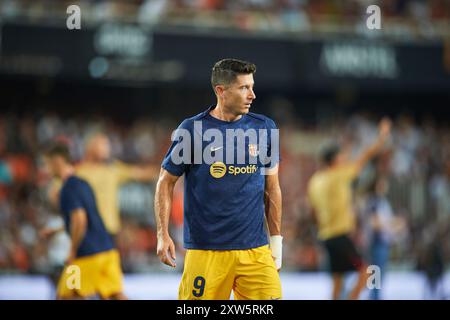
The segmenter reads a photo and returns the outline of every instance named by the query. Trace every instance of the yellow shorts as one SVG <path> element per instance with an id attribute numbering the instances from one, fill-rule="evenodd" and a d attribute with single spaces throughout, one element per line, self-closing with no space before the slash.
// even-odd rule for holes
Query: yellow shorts
<path id="1" fill-rule="evenodd" d="M 235 300 L 260 300 L 281 299 L 281 281 L 268 245 L 260 247 L 246 250 L 228 250 L 224 251 L 208 250 L 187 250 L 185 260 L 184 270 L 180 286 L 178 299 L 183 300 L 228 300 L 233 289 Z"/>
<path id="2" fill-rule="evenodd" d="M 89 297 L 97 294 L 104 299 L 108 298 L 123 291 L 123 276 L 120 264 L 120 258 L 117 250 L 113 249 L 108 251 L 75 259 L 71 264 L 65 267 L 60 278 L 57 289 L 57 297 L 65 299 L 79 297 Z"/>

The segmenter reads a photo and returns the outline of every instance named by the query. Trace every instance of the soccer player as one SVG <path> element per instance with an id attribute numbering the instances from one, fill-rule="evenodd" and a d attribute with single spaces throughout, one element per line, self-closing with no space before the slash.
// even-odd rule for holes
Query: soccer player
<path id="1" fill-rule="evenodd" d="M 129 181 L 138 181 L 142 182 L 157 181 L 159 168 L 153 165 L 139 166 L 127 164 L 117 161 L 111 161 L 111 148 L 109 139 L 104 133 L 95 133 L 87 141 L 85 149 L 85 156 L 82 162 L 76 166 L 76 172 L 78 176 L 86 180 L 91 186 L 94 191 L 97 201 L 99 211 L 107 230 L 115 240 L 121 225 L 120 221 L 118 194 L 121 185 Z"/>
<path id="2" fill-rule="evenodd" d="M 377 140 L 369 147 L 354 161 L 348 160 L 346 153 L 337 145 L 331 145 L 324 149 L 321 156 L 324 168 L 315 173 L 309 181 L 308 190 L 308 197 L 318 225 L 319 238 L 323 241 L 328 254 L 333 281 L 333 288 L 332 299 L 339 299 L 342 291 L 344 274 L 350 271 L 358 271 L 358 279 L 349 296 L 350 299 L 357 299 L 365 285 L 368 277 L 365 263 L 356 249 L 350 237 L 355 225 L 355 219 L 352 207 L 352 183 L 370 159 L 379 153 L 390 133 L 391 125 L 389 119 L 383 119 L 379 125 L 379 134 Z"/>
<path id="3" fill-rule="evenodd" d="M 98 295 L 103 299 L 127 299 L 123 293 L 122 274 L 119 255 L 114 246 L 113 242 L 104 225 L 98 211 L 95 196 L 89 184 L 75 175 L 75 170 L 72 164 L 67 146 L 61 144 L 57 144 L 45 151 L 45 162 L 51 174 L 64 182 L 59 193 L 59 206 L 64 218 L 65 228 L 70 235 L 71 241 L 71 247 L 65 268 L 58 283 L 57 294 L 58 299 L 85 298 Z"/>
<path id="4" fill-rule="evenodd" d="M 256 145 L 240 139 L 229 139 L 222 138 L 214 141 L 212 145 L 202 140 L 200 153 L 209 152 L 233 153 L 238 149 L 245 152 L 245 163 L 238 165 L 228 159 L 210 164 L 205 161 L 198 163 L 194 161 L 174 161 L 178 152 L 181 139 L 175 139 L 163 161 L 155 197 L 155 213 L 157 222 L 158 254 L 162 262 L 175 268 L 175 247 L 168 230 L 174 185 L 180 176 L 185 175 L 184 214 L 184 246 L 187 250 L 185 258 L 184 270 L 179 290 L 179 299 L 197 299 L 220 300 L 229 299 L 232 290 L 236 299 L 280 299 L 282 295 L 279 275 L 277 271 L 281 268 L 281 248 L 282 244 L 281 227 L 282 198 L 278 178 L 278 154 L 269 139 Z M 218 131 L 225 137 L 227 129 L 231 131 L 250 129 L 261 130 L 272 137 L 271 132 L 276 131 L 275 123 L 265 116 L 248 112 L 255 97 L 253 75 L 257 69 L 254 64 L 234 59 L 224 59 L 216 63 L 212 70 L 211 83 L 217 99 L 217 104 L 191 118 L 184 120 L 179 127 L 189 134 L 194 139 L 211 129 Z M 272 151 L 273 161 L 268 165 L 259 160 L 253 167 L 249 160 L 265 148 Z M 265 216 L 270 234 L 270 244 L 265 228 Z M 195 149 L 191 154 L 195 159 L 197 155 Z M 197 125 L 201 124 L 201 132 Z"/>

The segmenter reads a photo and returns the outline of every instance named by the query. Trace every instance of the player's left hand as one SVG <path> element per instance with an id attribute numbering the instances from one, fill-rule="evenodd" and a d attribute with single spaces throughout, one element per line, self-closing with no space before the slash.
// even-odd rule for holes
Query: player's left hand
<path id="1" fill-rule="evenodd" d="M 391 131 L 392 123 L 390 119 L 386 117 L 385 117 L 380 121 L 379 126 L 379 135 L 381 139 L 386 140 L 389 136 Z"/>
<path id="2" fill-rule="evenodd" d="M 278 271 L 281 269 L 282 265 L 282 243 L 283 237 L 280 235 L 274 235 L 270 237 L 270 247 L 272 252 L 272 256 L 275 262 L 276 267 Z"/>

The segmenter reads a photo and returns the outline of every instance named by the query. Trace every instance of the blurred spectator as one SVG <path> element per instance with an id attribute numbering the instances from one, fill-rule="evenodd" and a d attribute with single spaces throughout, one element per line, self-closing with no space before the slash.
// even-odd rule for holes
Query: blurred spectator
<path id="1" fill-rule="evenodd" d="M 402 230 L 404 225 L 404 221 L 395 216 L 387 196 L 388 188 L 388 183 L 387 179 L 381 176 L 377 176 L 374 180 L 369 190 L 365 220 L 368 224 L 365 236 L 368 238 L 369 260 L 370 264 L 379 267 L 382 282 L 386 274 L 386 268 L 389 260 L 391 244 Z M 370 297 L 373 301 L 381 299 L 381 288 L 375 288 L 370 291 Z"/>
<path id="2" fill-rule="evenodd" d="M 445 38 L 448 27 L 446 23 L 450 18 L 450 2 L 444 1 L 395 0 L 383 1 L 350 0 L 346 1 L 330 0 L 242 0 L 236 1 L 208 0 L 84 0 L 78 3 L 83 13 L 83 20 L 90 21 L 120 20 L 125 21 L 136 21 L 144 24 L 181 25 L 179 26 L 223 27 L 247 30 L 330 33 L 354 31 L 360 33 L 361 16 L 365 19 L 367 6 L 375 4 L 379 6 L 383 15 L 383 24 L 390 26 L 382 29 L 378 33 L 388 37 L 403 37 L 412 35 L 431 38 L 438 36 Z M 23 16 L 45 19 L 65 16 L 67 7 L 73 3 L 69 1 L 27 0 L 5 0 L 0 3 L 0 15 L 8 18 Z M 385 32 L 388 28 L 391 32 Z"/>
<path id="3" fill-rule="evenodd" d="M 424 230 L 422 238 L 423 244 L 422 244 L 419 252 L 418 269 L 424 272 L 425 278 L 425 283 L 424 298 L 433 300 L 440 299 L 445 299 L 444 289 L 443 287 L 442 280 L 445 269 L 445 267 L 441 240 L 437 231 L 438 230 L 437 226 L 433 225 Z"/>

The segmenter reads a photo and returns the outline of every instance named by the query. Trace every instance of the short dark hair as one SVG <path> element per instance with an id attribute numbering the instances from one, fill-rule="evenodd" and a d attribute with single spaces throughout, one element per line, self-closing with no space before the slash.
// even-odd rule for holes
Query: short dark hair
<path id="1" fill-rule="evenodd" d="M 236 59 L 227 58 L 216 62 L 212 69 L 211 82 L 213 89 L 218 85 L 228 85 L 235 81 L 237 76 L 241 74 L 254 74 L 256 71 L 256 65 L 249 62 Z"/>
<path id="2" fill-rule="evenodd" d="M 44 151 L 44 155 L 47 157 L 61 156 L 62 157 L 68 162 L 70 163 L 72 159 L 71 158 L 69 148 L 66 144 L 58 142 L 57 143 L 53 143 L 47 146 Z"/>
<path id="3" fill-rule="evenodd" d="M 338 143 L 329 143 L 323 147 L 320 153 L 320 158 L 323 163 L 328 166 L 332 164 L 336 157 L 340 152 L 341 149 Z"/>

